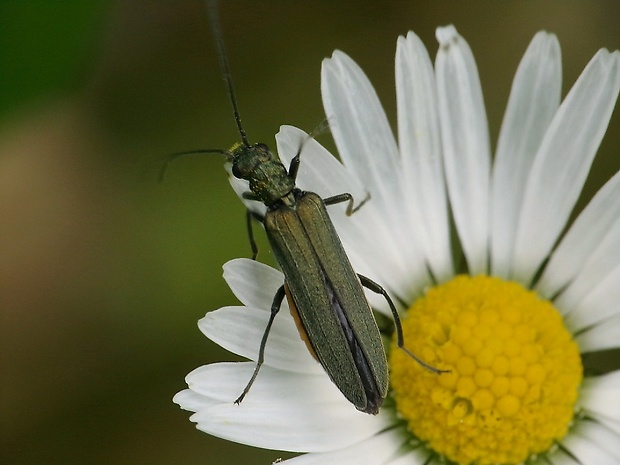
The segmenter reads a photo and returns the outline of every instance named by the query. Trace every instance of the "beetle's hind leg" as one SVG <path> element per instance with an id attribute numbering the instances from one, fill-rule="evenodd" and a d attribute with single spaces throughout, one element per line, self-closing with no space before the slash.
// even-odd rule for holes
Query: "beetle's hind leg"
<path id="1" fill-rule="evenodd" d="M 394 319 L 395 326 L 397 334 L 397 346 L 423 367 L 437 374 L 450 372 L 450 370 L 442 370 L 430 365 L 419 358 L 404 346 L 404 339 L 402 326 L 399 314 L 398 313 L 392 300 L 386 290 L 378 284 L 365 276 L 358 274 L 361 284 L 368 289 L 378 294 L 381 294 L 386 300 L 389 306 Z"/>

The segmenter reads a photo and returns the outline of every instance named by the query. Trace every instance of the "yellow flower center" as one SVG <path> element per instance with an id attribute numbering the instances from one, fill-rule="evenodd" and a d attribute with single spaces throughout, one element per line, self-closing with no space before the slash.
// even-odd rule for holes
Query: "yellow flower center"
<path id="1" fill-rule="evenodd" d="M 406 347 L 433 366 L 452 371 L 438 375 L 424 369 L 393 343 L 390 355 L 391 382 L 398 412 L 407 421 L 411 432 L 437 453 L 458 464 L 519 464 L 532 455 L 545 452 L 566 434 L 573 418 L 574 408 L 582 378 L 582 366 L 578 347 L 563 324 L 561 316 L 552 304 L 516 283 L 486 276 L 458 276 L 451 281 L 432 289 L 412 306 L 403 322 Z"/>

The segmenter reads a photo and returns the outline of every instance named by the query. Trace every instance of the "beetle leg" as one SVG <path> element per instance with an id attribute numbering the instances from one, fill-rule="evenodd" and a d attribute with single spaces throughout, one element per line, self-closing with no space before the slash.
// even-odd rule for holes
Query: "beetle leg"
<path id="1" fill-rule="evenodd" d="M 261 367 L 264 361 L 264 354 L 268 336 L 275 318 L 280 309 L 280 307 L 285 296 L 285 286 L 283 285 L 277 290 L 272 303 L 270 316 L 264 333 L 261 340 L 257 362 L 255 369 L 248 383 L 239 397 L 235 400 L 234 404 L 240 404 L 249 391 L 256 378 Z"/>
<path id="2" fill-rule="evenodd" d="M 389 306 L 394 319 L 397 335 L 397 346 L 406 353 L 418 363 L 422 366 L 430 371 L 438 374 L 450 372 L 450 370 L 441 370 L 426 363 L 415 355 L 404 346 L 404 337 L 400 317 L 392 300 L 386 290 L 377 283 L 362 275 L 358 274 L 361 284 L 368 289 L 378 294 L 381 294 L 386 300 Z"/>
<path id="3" fill-rule="evenodd" d="M 252 219 L 256 219 L 262 223 L 264 219 L 264 217 L 248 209 L 246 212 L 246 224 L 248 235 L 249 240 L 252 252 L 252 260 L 256 260 L 258 253 L 258 248 L 254 236 L 252 224 Z"/>
<path id="4" fill-rule="evenodd" d="M 344 202 L 348 202 L 346 210 L 346 215 L 350 216 L 361 208 L 370 198 L 370 193 L 367 193 L 366 197 L 358 205 L 354 207 L 354 200 L 353 196 L 349 193 L 343 193 L 334 196 L 323 199 L 325 205 L 332 205 Z"/>

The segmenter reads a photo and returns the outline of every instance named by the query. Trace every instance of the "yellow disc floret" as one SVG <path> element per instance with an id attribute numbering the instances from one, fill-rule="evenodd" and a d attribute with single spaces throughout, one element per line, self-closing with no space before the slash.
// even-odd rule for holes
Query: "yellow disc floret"
<path id="1" fill-rule="evenodd" d="M 519 464 L 532 455 L 543 453 L 566 434 L 574 415 L 574 408 L 582 378 L 582 366 L 578 348 L 564 325 L 560 314 L 550 303 L 518 284 L 486 276 L 459 276 L 447 283 L 433 288 L 410 308 L 403 324 L 407 348 L 435 367 L 452 371 L 438 375 L 424 369 L 393 343 L 390 355 L 391 381 L 398 412 L 407 422 L 412 433 L 439 454 L 460 465 Z"/>

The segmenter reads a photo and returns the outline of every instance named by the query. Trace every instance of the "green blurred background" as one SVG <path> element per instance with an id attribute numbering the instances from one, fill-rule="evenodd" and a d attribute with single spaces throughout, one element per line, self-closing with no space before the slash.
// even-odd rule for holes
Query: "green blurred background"
<path id="1" fill-rule="evenodd" d="M 202 363 L 233 358 L 201 335 L 195 323 L 206 311 L 236 302 L 221 277 L 221 265 L 231 258 L 249 255 L 243 207 L 231 191 L 219 157 L 198 157 L 173 163 L 163 184 L 156 183 L 160 159 L 169 153 L 201 147 L 227 148 L 238 139 L 218 65 L 202 1 L 0 1 L 0 435 L 1 464 L 259 464 L 289 455 L 236 445 L 199 433 L 170 399 L 184 386 L 184 375 Z M 230 1 L 220 3 L 222 22 L 245 128 L 251 141 L 271 143 L 280 124 L 292 124 L 310 131 L 324 119 L 320 95 L 320 62 L 337 47 L 352 56 L 371 78 L 393 123 L 395 119 L 393 65 L 396 37 L 415 29 L 435 56 L 434 27 L 453 22 L 472 47 L 479 66 L 494 144 L 515 69 L 532 36 L 541 28 L 557 33 L 562 47 L 565 93 L 598 48 L 620 49 L 620 2 L 534 1 L 358 1 L 354 2 Z M 620 117 L 617 109 L 579 205 L 620 168 Z M 331 147 L 328 135 L 320 140 Z"/>

